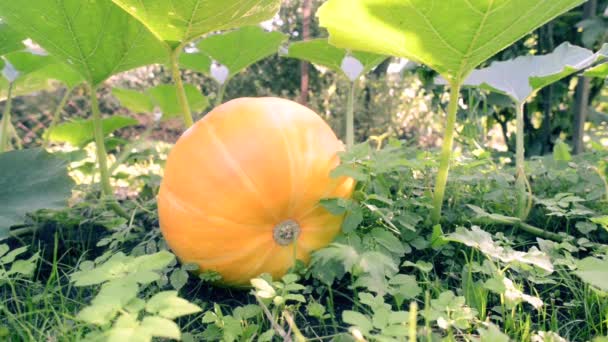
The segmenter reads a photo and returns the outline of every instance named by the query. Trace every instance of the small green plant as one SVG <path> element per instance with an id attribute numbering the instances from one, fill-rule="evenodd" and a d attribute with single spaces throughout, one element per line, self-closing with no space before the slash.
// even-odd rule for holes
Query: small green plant
<path id="1" fill-rule="evenodd" d="M 198 306 L 178 297 L 177 291 L 164 291 L 158 292 L 146 300 L 137 296 L 143 291 L 145 287 L 160 279 L 160 271 L 175 261 L 175 257 L 168 252 L 164 252 L 136 257 L 128 256 L 119 252 L 105 261 L 101 260 L 97 262 L 83 262 L 79 270 L 72 274 L 71 278 L 76 286 L 84 286 L 101 285 L 100 290 L 90 304 L 78 313 L 77 318 L 82 321 L 100 327 L 86 336 L 86 339 L 103 341 L 130 340 L 136 338 L 142 341 L 152 341 L 153 337 L 180 339 L 181 333 L 179 327 L 173 320 L 179 317 L 196 313 L 203 311 Z"/>

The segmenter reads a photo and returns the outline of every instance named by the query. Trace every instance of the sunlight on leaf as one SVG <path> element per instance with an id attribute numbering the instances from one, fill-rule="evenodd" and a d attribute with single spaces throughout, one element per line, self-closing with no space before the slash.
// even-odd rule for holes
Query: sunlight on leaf
<path id="1" fill-rule="evenodd" d="M 107 0 L 91 0 L 87 1 L 75 0 L 30 0 L 26 7 L 21 3 L 13 1 L 0 1 L 0 12 L 8 24 L 34 40 L 50 53 L 75 69 L 89 82 L 96 85 L 117 73 L 145 65 L 165 62 L 168 56 L 167 51 L 163 46 L 146 28 L 117 6 Z"/>
<path id="2" fill-rule="evenodd" d="M 323 4 L 318 13 L 321 27 L 327 28 L 330 34 L 330 43 L 342 48 L 347 48 L 406 58 L 425 64 L 437 71 L 448 80 L 460 80 L 481 63 L 536 28 L 564 12 L 584 2 L 584 0 L 534 0 L 519 2 L 509 0 L 489 1 L 447 0 L 439 6 L 432 1 L 424 0 L 399 1 L 395 0 L 363 0 L 359 1 L 343 0 L 330 0 Z"/>
<path id="3" fill-rule="evenodd" d="M 493 259 L 497 259 L 507 264 L 517 262 L 535 266 L 545 270 L 551 273 L 554 269 L 549 256 L 542 252 L 536 247 L 533 247 L 527 252 L 516 251 L 508 247 L 500 246 L 494 242 L 490 234 L 476 226 L 474 226 L 469 230 L 463 227 L 458 227 L 455 232 L 448 235 L 447 238 L 452 241 L 456 241 L 479 250 L 487 256 Z"/>
<path id="4" fill-rule="evenodd" d="M 279 10 L 280 0 L 225 0 L 221 1 L 213 0 L 180 1 L 164 0 L 114 0 L 112 1 L 143 23 L 149 30 L 172 49 L 187 43 L 192 40 L 210 32 L 224 30 L 247 25 L 257 24 L 273 17 Z"/>

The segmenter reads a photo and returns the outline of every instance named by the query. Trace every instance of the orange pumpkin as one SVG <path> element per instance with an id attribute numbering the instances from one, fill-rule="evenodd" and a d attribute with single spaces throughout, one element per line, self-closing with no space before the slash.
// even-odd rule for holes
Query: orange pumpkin
<path id="1" fill-rule="evenodd" d="M 316 113 L 294 102 L 276 98 L 241 98 L 226 103 L 216 108 L 184 133 L 169 155 L 158 198 L 158 205 L 161 230 L 169 246 L 183 262 L 198 264 L 202 270 L 211 270 L 219 272 L 225 285 L 247 286 L 250 279 L 264 273 L 270 273 L 275 279 L 281 276 L 294 264 L 295 258 L 308 262 L 311 252 L 329 244 L 339 232 L 343 217 L 332 215 L 318 203 L 323 198 L 350 197 L 355 183 L 351 178 L 332 178 L 329 174 L 339 163 L 337 152 L 342 150 L 343 146 L 328 125 Z"/>

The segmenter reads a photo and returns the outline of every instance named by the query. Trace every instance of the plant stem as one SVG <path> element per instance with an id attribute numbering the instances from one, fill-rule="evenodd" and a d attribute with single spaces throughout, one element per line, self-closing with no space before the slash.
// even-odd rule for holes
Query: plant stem
<path id="1" fill-rule="evenodd" d="M 457 111 L 461 85 L 460 82 L 454 82 L 451 84 L 450 95 L 450 101 L 448 106 L 446 128 L 445 126 L 444 137 L 440 159 L 440 164 L 435 184 L 434 196 L 433 203 L 434 207 L 431 215 L 433 223 L 436 224 L 440 223 L 442 207 L 449 171 L 450 161 L 452 152 L 454 136 Z"/>
<path id="2" fill-rule="evenodd" d="M 560 235 L 555 233 L 548 232 L 540 228 L 536 227 L 535 227 L 524 222 L 519 222 L 516 226 L 526 232 L 535 236 L 540 237 L 544 239 L 560 242 L 562 242 L 564 238 Z"/>
<path id="3" fill-rule="evenodd" d="M 113 196 L 113 191 L 111 186 L 107 162 L 107 153 L 105 147 L 103 128 L 103 124 L 96 92 L 96 87 L 91 86 L 90 93 L 91 107 L 93 116 L 94 134 L 100 177 L 100 181 L 102 189 L 102 194 L 105 196 Z"/>
<path id="4" fill-rule="evenodd" d="M 409 342 L 416 342 L 417 340 L 417 319 L 418 309 L 417 302 L 413 301 L 410 303 L 409 320 L 409 327 L 408 325 L 409 330 L 408 334 L 409 338 Z"/>
<path id="5" fill-rule="evenodd" d="M 524 131 L 524 102 L 516 104 L 516 119 L 517 123 L 516 132 L 516 179 L 517 201 L 517 215 L 522 221 L 526 219 L 528 213 L 527 206 L 528 208 L 527 183 L 527 177 L 525 171 L 525 154 Z"/>
<path id="6" fill-rule="evenodd" d="M 66 88 L 64 95 L 55 110 L 53 116 L 51 123 L 45 135 L 43 143 L 43 148 L 47 148 L 50 142 L 50 131 L 56 126 L 60 119 L 61 113 L 67 102 L 73 89 L 74 88 Z"/>
<path id="7" fill-rule="evenodd" d="M 226 87 L 228 81 L 227 79 L 224 83 L 219 85 L 218 94 L 216 99 L 215 104 L 216 107 L 222 104 L 225 93 Z"/>
<path id="8" fill-rule="evenodd" d="M 119 215 L 128 218 L 129 216 L 118 204 L 115 199 L 112 187 L 110 181 L 110 175 L 107 163 L 107 153 L 105 147 L 103 128 L 103 124 L 96 92 L 97 88 L 91 85 L 90 90 L 91 107 L 93 115 L 94 135 L 100 176 L 100 180 L 102 192 L 102 199 L 108 199 L 110 207 Z"/>
<path id="9" fill-rule="evenodd" d="M 193 124 L 193 120 L 186 94 L 183 82 L 181 77 L 179 65 L 179 56 L 181 52 L 181 47 L 175 50 L 171 55 L 171 67 L 172 75 L 174 83 L 175 83 L 178 101 L 182 109 L 182 113 L 184 122 L 187 128 L 191 127 Z"/>
<path id="10" fill-rule="evenodd" d="M 346 123 L 346 142 L 347 148 L 353 147 L 355 138 L 354 137 L 354 111 L 355 89 L 355 80 L 350 85 L 348 100 L 347 104 Z"/>
<path id="11" fill-rule="evenodd" d="M 0 153 L 6 152 L 9 146 L 10 142 L 9 133 L 10 119 L 11 113 L 12 97 L 13 83 L 10 81 L 9 85 L 7 97 L 3 115 L 0 124 Z"/>

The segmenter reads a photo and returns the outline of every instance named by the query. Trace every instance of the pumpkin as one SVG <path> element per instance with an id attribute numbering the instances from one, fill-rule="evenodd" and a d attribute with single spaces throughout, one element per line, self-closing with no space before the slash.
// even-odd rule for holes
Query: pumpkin
<path id="1" fill-rule="evenodd" d="M 297 259 L 308 263 L 311 252 L 328 245 L 339 232 L 344 217 L 331 214 L 319 202 L 325 198 L 348 198 L 353 191 L 354 181 L 348 177 L 332 178 L 329 173 L 340 163 L 337 153 L 343 149 L 343 145 L 322 118 L 304 106 L 288 100 L 269 98 L 242 98 L 230 101 L 216 108 L 184 133 L 169 154 L 158 197 L 158 207 L 161 231 L 169 246 L 182 262 L 199 264 L 201 270 L 217 271 L 221 276 L 224 285 L 248 286 L 250 279 L 264 273 L 270 273 L 275 279 L 284 275 Z"/>

